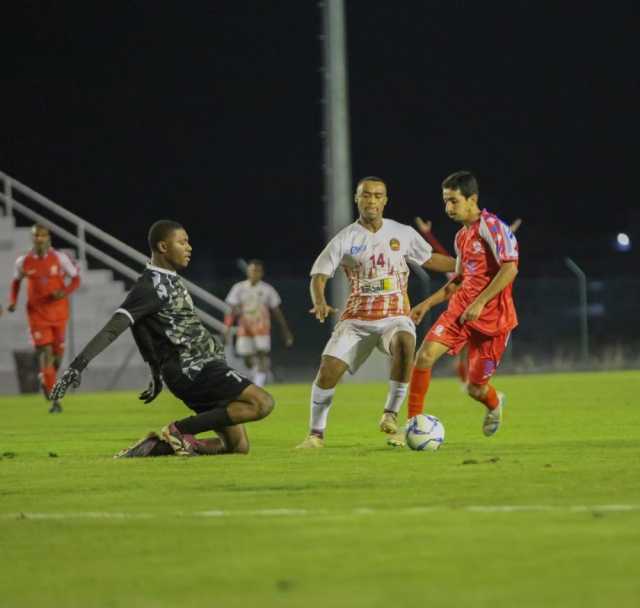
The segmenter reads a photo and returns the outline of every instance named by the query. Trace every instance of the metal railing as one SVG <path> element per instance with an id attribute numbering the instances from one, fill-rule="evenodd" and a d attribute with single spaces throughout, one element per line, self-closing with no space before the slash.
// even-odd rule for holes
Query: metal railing
<path id="1" fill-rule="evenodd" d="M 3 172 L 0 172 L 1 187 L 0 200 L 5 206 L 5 215 L 12 216 L 17 212 L 28 219 L 46 226 L 52 233 L 70 243 L 77 248 L 78 258 L 82 265 L 86 268 L 87 256 L 94 258 L 114 271 L 130 279 L 136 279 L 140 274 L 139 270 L 110 256 L 97 247 L 87 242 L 86 238 L 88 234 L 137 264 L 144 265 L 149 261 L 149 257 L 71 212 Z M 224 314 L 230 312 L 230 307 L 222 300 L 190 281 L 182 278 L 192 296 L 205 303 Z M 71 223 L 75 228 L 75 235 L 32 209 L 26 204 L 14 198 L 14 192 L 19 193 L 31 202 L 41 206 L 57 216 Z M 223 322 L 197 307 L 197 314 L 206 325 L 220 333 L 224 332 L 226 328 Z"/>

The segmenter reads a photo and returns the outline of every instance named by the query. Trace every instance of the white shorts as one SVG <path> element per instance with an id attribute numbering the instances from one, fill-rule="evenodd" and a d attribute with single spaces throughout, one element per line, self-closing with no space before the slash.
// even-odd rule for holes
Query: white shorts
<path id="1" fill-rule="evenodd" d="M 239 336 L 236 340 L 236 351 L 239 356 L 248 356 L 256 354 L 256 352 L 270 352 L 271 348 L 271 337 L 267 335 L 265 336 Z"/>
<path id="2" fill-rule="evenodd" d="M 322 354 L 337 358 L 345 362 L 348 366 L 350 373 L 354 374 L 367 359 L 375 347 L 385 354 L 390 356 L 390 342 L 397 331 L 404 331 L 416 336 L 415 325 L 408 316 L 396 316 L 374 321 L 346 320 L 340 321 L 336 326 Z"/>

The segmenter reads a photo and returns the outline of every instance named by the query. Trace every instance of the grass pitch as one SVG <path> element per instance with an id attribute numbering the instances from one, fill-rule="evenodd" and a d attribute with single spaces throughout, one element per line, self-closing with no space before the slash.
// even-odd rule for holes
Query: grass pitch
<path id="1" fill-rule="evenodd" d="M 253 448 L 249 456 L 112 460 L 111 455 L 137 438 L 189 412 L 166 391 L 150 407 L 140 404 L 133 393 L 78 394 L 66 398 L 64 415 L 51 416 L 40 397 L 0 398 L 3 425 L 0 434 L 0 607 L 103 607 L 118 608 L 191 606 L 378 607 L 398 606 L 507 607 L 638 607 L 640 601 L 640 372 L 498 377 L 495 385 L 508 394 L 504 425 L 495 438 L 481 436 L 482 408 L 463 395 L 454 380 L 434 380 L 427 410 L 443 419 L 447 443 L 435 454 L 388 448 L 377 428 L 386 389 L 384 384 L 339 386 L 330 417 L 326 449 L 304 452 L 293 448 L 305 435 L 308 417 L 308 385 L 271 386 L 277 402 L 275 413 L 263 422 L 247 425 Z"/>

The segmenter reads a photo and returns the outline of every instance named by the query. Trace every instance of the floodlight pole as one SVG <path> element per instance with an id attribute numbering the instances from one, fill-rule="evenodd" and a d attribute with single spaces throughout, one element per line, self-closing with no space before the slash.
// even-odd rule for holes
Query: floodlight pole
<path id="1" fill-rule="evenodd" d="M 327 243 L 340 230 L 353 221 L 353 210 L 351 174 L 348 96 L 348 81 L 346 51 L 345 13 L 343 0 L 324 0 L 318 4 L 322 10 L 323 22 L 323 32 L 321 37 L 323 49 L 322 81 L 323 85 L 323 129 L 322 133 L 324 152 L 324 171 L 325 235 Z M 346 280 L 341 273 L 336 275 L 329 285 L 329 302 L 332 306 L 341 308 L 347 299 L 348 287 Z"/>
<path id="2" fill-rule="evenodd" d="M 581 357 L 583 362 L 587 363 L 589 359 L 588 313 L 587 296 L 587 280 L 586 275 L 582 269 L 570 258 L 566 256 L 565 263 L 578 279 L 579 293 L 580 323 L 580 333 Z"/>

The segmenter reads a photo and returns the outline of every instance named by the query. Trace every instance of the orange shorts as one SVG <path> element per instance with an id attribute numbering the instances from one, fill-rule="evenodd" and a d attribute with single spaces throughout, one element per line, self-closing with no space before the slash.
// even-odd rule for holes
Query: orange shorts
<path id="1" fill-rule="evenodd" d="M 65 337 L 67 321 L 52 323 L 45 323 L 41 320 L 35 321 L 30 319 L 29 324 L 32 343 L 37 347 L 51 345 L 54 354 L 63 354 L 65 345 Z"/>
<path id="2" fill-rule="evenodd" d="M 478 385 L 486 384 L 494 373 L 500 362 L 508 343 L 511 332 L 506 332 L 493 336 L 481 333 L 465 324 L 461 324 L 458 319 L 446 310 L 433 325 L 424 340 L 437 342 L 449 347 L 448 355 L 456 355 L 468 344 L 468 382 Z"/>

